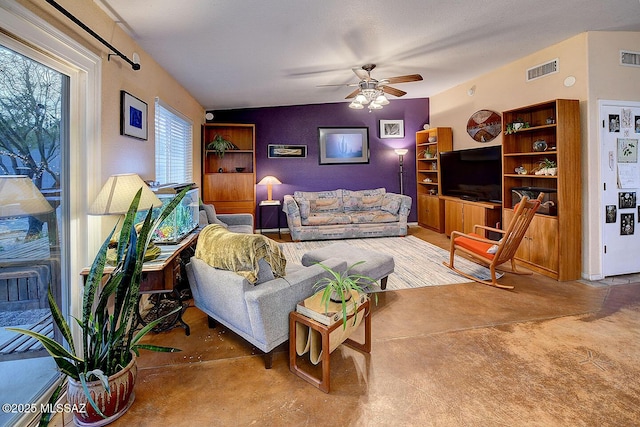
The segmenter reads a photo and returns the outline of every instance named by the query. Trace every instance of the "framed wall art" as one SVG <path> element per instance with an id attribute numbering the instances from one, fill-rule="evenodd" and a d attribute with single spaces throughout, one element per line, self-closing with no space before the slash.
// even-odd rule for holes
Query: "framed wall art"
<path id="1" fill-rule="evenodd" d="M 319 164 L 350 164 L 369 163 L 369 152 L 368 127 L 357 127 L 355 128 L 318 128 L 319 136 Z"/>
<path id="2" fill-rule="evenodd" d="M 636 192 L 619 192 L 618 207 L 620 209 L 636 208 Z"/>
<path id="3" fill-rule="evenodd" d="M 475 141 L 483 143 L 492 141 L 494 139 L 499 135 L 502 129 L 502 119 L 499 113 L 489 110 L 480 110 L 472 114 L 467 123 L 467 132 Z"/>
<path id="4" fill-rule="evenodd" d="M 634 235 L 634 213 L 626 213 L 622 214 L 621 213 L 620 235 Z"/>
<path id="5" fill-rule="evenodd" d="M 120 134 L 143 140 L 148 140 L 148 107 L 146 103 L 125 91 L 121 91 L 121 101 Z"/>
<path id="6" fill-rule="evenodd" d="M 637 163 L 638 159 L 638 139 L 622 138 L 617 138 L 617 159 L 619 163 Z"/>
<path id="7" fill-rule="evenodd" d="M 380 132 L 380 139 L 405 138 L 404 127 L 404 120 L 379 120 Z"/>
<path id="8" fill-rule="evenodd" d="M 307 145 L 284 145 L 268 144 L 268 158 L 307 158 Z"/>

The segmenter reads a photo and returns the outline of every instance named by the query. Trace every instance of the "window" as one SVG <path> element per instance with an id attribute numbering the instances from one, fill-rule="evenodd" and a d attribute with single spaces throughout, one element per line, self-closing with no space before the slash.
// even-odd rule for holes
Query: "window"
<path id="1" fill-rule="evenodd" d="M 155 108 L 155 143 L 156 179 L 160 184 L 177 183 L 187 183 L 193 181 L 192 138 L 192 122 L 156 97 Z"/>

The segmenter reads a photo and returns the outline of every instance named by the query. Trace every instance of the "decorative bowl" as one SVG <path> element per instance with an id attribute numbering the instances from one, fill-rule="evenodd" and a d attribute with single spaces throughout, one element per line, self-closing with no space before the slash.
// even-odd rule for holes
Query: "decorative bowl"
<path id="1" fill-rule="evenodd" d="M 534 151 L 539 152 L 546 151 L 547 149 L 547 144 L 545 140 L 536 140 L 533 144 L 532 148 L 533 150 Z"/>

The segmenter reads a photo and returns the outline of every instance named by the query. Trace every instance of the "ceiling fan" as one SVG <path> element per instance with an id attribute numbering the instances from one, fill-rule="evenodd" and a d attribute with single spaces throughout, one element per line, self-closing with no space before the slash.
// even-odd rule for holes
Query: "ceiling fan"
<path id="1" fill-rule="evenodd" d="M 360 80 L 358 83 L 333 85 L 321 85 L 317 87 L 338 86 L 359 87 L 346 96 L 345 99 L 355 98 L 349 106 L 350 108 L 361 109 L 368 104 L 368 109 L 380 109 L 389 102 L 385 95 L 388 94 L 398 97 L 405 96 L 406 92 L 388 85 L 418 81 L 424 80 L 421 75 L 415 74 L 386 78 L 378 80 L 371 77 L 371 72 L 376 66 L 376 64 L 366 64 L 359 68 L 353 68 L 352 70 Z"/>

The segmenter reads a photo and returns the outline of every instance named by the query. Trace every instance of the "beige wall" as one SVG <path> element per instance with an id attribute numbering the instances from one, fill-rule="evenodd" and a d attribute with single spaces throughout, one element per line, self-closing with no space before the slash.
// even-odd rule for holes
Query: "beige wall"
<path id="1" fill-rule="evenodd" d="M 489 143 L 480 143 L 473 140 L 466 132 L 467 121 L 474 112 L 484 109 L 500 112 L 526 105 L 558 98 L 576 99 L 587 101 L 587 87 L 586 34 L 582 34 L 518 60 L 439 94 L 430 97 L 430 126 L 452 127 L 453 133 L 453 142 L 454 150 L 474 148 L 483 145 L 500 145 L 502 141 L 502 134 Z M 559 58 L 559 72 L 530 82 L 525 81 L 526 69 Z M 563 85 L 564 78 L 571 75 L 576 78 L 576 84 L 568 88 Z M 468 96 L 468 90 L 475 86 L 474 96 Z"/>
<path id="2" fill-rule="evenodd" d="M 155 98 L 158 97 L 193 121 L 194 165 L 193 177 L 195 182 L 200 183 L 200 126 L 204 120 L 204 108 L 92 1 L 86 0 L 57 0 L 58 3 L 121 52 L 131 58 L 134 51 L 140 55 L 141 70 L 135 71 L 123 60 L 115 56 L 108 60 L 109 49 L 43 0 L 18 0 L 18 2 L 66 34 L 92 50 L 102 58 L 101 79 L 101 109 L 100 182 L 104 183 L 109 176 L 116 173 L 137 172 L 144 180 L 155 179 L 155 143 L 154 130 Z M 148 140 L 144 141 L 120 135 L 120 90 L 125 90 L 148 104 Z M 99 190 L 94 188 L 93 194 Z"/>
<path id="3" fill-rule="evenodd" d="M 617 100 L 640 101 L 640 68 L 620 67 L 618 57 L 620 49 L 638 51 L 640 44 L 640 32 L 590 32 L 581 34 L 527 56 L 430 98 L 430 126 L 447 126 L 453 128 L 454 150 L 467 149 L 483 145 L 473 140 L 466 132 L 466 123 L 471 114 L 481 109 L 489 109 L 499 112 L 557 98 L 579 99 L 581 107 L 582 156 L 583 198 L 583 277 L 591 279 L 601 278 L 601 247 L 602 211 L 600 207 L 598 100 Z M 559 72 L 531 82 L 525 82 L 525 70 L 555 58 L 559 58 Z M 571 87 L 566 87 L 563 82 L 567 76 L 574 76 L 577 82 Z M 502 143 L 501 135 L 485 145 L 498 145 Z M 475 85 L 475 95 L 471 97 L 466 92 Z"/>

